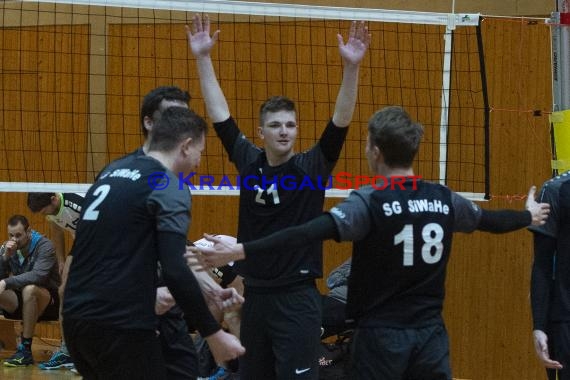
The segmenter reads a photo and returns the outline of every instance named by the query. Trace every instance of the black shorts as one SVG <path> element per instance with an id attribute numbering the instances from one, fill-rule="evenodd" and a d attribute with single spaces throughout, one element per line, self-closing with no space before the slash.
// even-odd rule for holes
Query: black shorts
<path id="1" fill-rule="evenodd" d="M 336 335 L 354 327 L 352 323 L 346 321 L 346 303 L 340 301 L 332 297 L 323 294 L 322 299 L 322 324 L 323 330 L 322 339 L 334 335 Z"/>
<path id="2" fill-rule="evenodd" d="M 562 370 L 547 369 L 547 375 L 549 380 L 570 380 L 570 368 L 567 367 L 570 365 L 570 323 L 566 322 L 562 322 L 558 323 L 550 323 L 547 329 L 546 333 L 548 337 L 548 342 L 550 358 L 559 362 L 562 364 L 563 368 Z"/>
<path id="3" fill-rule="evenodd" d="M 318 358 L 320 343 L 321 311 L 321 295 L 313 284 L 296 288 L 290 291 L 273 292 L 267 289 L 260 293 L 247 288 L 244 295 L 245 301 L 242 308 L 241 337 L 242 343 L 246 349 L 245 355 L 239 359 L 240 377 L 244 379 L 261 379 L 265 380 L 278 379 L 318 379 Z"/>
<path id="4" fill-rule="evenodd" d="M 104 380 L 111 379 L 167 380 L 166 370 L 157 333 L 153 330 L 127 330 L 112 328 L 94 322 L 82 320 L 76 320 L 65 318 L 63 322 L 64 337 L 71 356 L 76 367 L 85 380 L 98 379 Z"/>
<path id="5" fill-rule="evenodd" d="M 183 315 L 178 306 L 174 306 L 174 308 L 159 317 L 159 324 L 158 328 L 160 341 L 169 380 L 195 380 L 198 374 L 198 357 L 194 343 L 190 335 L 185 321 Z"/>
<path id="6" fill-rule="evenodd" d="M 354 334 L 351 355 L 351 378 L 362 380 L 373 380 L 377 379 L 388 380 L 452 380 L 449 359 L 449 346 L 447 333 L 443 323 L 426 327 L 402 329 L 384 327 L 370 328 L 357 328 Z"/>
<path id="7" fill-rule="evenodd" d="M 48 290 L 50 294 L 51 298 L 49 303 L 43 312 L 38 319 L 38 321 L 57 321 L 59 318 L 59 306 L 60 302 L 58 293 L 57 289 L 53 290 Z M 18 306 L 16 310 L 12 313 L 2 310 L 3 314 L 6 319 L 18 320 L 22 320 L 22 308 L 23 302 L 22 291 L 19 289 L 10 289 L 16 294 L 18 301 Z"/>

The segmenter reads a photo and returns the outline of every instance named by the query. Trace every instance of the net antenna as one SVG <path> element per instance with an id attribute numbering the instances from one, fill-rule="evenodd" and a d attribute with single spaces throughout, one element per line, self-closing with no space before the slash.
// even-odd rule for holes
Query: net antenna
<path id="1" fill-rule="evenodd" d="M 15 88 L 4 75 L 0 84 L 2 99 L 0 110 L 5 136 L 14 135 L 14 150 L 0 151 L 0 191 L 42 191 L 85 192 L 102 165 L 137 148 L 142 142 L 138 118 L 140 101 L 146 92 L 156 86 L 172 84 L 189 89 L 193 96 L 192 107 L 204 115 L 203 105 L 196 98 L 198 83 L 182 26 L 189 23 L 195 13 L 206 13 L 222 27 L 215 64 L 231 108 L 248 138 L 255 139 L 256 114 L 258 105 L 269 96 L 280 92 L 296 100 L 301 127 L 297 150 L 307 149 L 315 142 L 331 114 L 340 80 L 342 65 L 338 57 L 335 34 L 344 31 L 351 20 L 367 20 L 373 43 L 362 65 L 357 108 L 344 151 L 334 171 L 363 175 L 369 174 L 364 151 L 367 120 L 373 112 L 387 105 L 401 105 L 425 126 L 426 136 L 415 167 L 423 178 L 450 186 L 469 198 L 479 200 L 488 197 L 487 155 L 488 131 L 482 123 L 486 111 L 481 94 L 486 87 L 479 74 L 482 54 L 476 41 L 480 14 L 458 13 L 441 13 L 233 1 L 204 0 L 199 2 L 183 0 L 26 0 L 0 4 L 0 19 L 4 42 L 14 36 L 27 43 L 25 48 L 10 48 L 5 42 L 2 54 L 17 56 L 11 64 L 3 63 L 2 71 L 15 73 L 21 84 Z M 200 170 L 218 181 L 237 175 L 217 141 L 211 138 Z M 26 55 L 40 61 L 44 54 L 42 39 L 52 39 L 56 49 L 62 43 L 61 51 L 49 55 L 55 64 L 43 69 L 40 64 L 28 66 L 21 58 Z M 213 186 L 210 181 L 205 187 L 196 185 L 195 194 L 218 195 L 238 195 L 238 190 L 231 186 Z M 41 83 L 31 89 L 24 83 L 31 70 L 37 78 L 50 77 L 53 90 L 46 92 Z M 44 113 L 26 107 L 27 95 L 35 92 L 45 98 Z M 335 188 L 326 191 L 328 197 L 345 197 L 349 191 Z M 71 56 L 71 68 L 58 65 L 59 60 Z M 75 83 L 83 78 L 90 85 L 80 91 Z M 71 100 L 71 110 L 60 111 L 61 102 Z M 73 86 L 63 88 L 68 73 L 70 69 Z M 62 42 L 66 37 L 72 42 L 67 50 Z M 231 35 L 237 39 L 228 43 L 226 35 Z M 51 131 L 52 140 L 47 141 L 46 130 Z M 150 44 L 154 50 L 144 55 Z M 53 117 L 47 123 L 44 115 Z"/>

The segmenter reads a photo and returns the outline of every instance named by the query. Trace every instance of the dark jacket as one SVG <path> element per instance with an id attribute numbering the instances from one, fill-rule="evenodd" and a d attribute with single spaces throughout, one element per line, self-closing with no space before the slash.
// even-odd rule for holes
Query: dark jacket
<path id="1" fill-rule="evenodd" d="M 33 230 L 29 246 L 29 255 L 20 263 L 20 255 L 16 254 L 12 255 L 8 260 L 0 259 L 0 279 L 4 279 L 6 283 L 6 289 L 22 289 L 24 286 L 33 284 L 47 289 L 51 291 L 56 291 L 61 283 L 58 264 L 53 243 L 47 238 Z"/>

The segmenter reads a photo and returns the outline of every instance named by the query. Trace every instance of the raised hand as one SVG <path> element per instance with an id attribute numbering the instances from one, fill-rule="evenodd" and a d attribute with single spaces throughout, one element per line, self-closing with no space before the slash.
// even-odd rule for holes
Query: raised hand
<path id="1" fill-rule="evenodd" d="M 353 20 L 350 27 L 348 39 L 345 45 L 342 34 L 337 34 L 340 54 L 344 62 L 349 64 L 358 65 L 364 57 L 370 43 L 371 36 L 368 31 L 368 29 L 363 21 L 358 22 Z"/>
<path id="2" fill-rule="evenodd" d="M 526 204 L 526 209 L 531 212 L 532 218 L 532 225 L 541 225 L 545 224 L 550 212 L 550 205 L 546 203 L 539 203 L 535 201 L 536 186 L 531 186 L 527 197 Z"/>
<path id="3" fill-rule="evenodd" d="M 214 235 L 204 234 L 204 237 L 208 240 L 214 243 L 212 247 L 198 247 L 200 254 L 195 257 L 202 266 L 210 268 L 215 267 L 219 267 L 229 263 L 230 262 L 240 260 L 245 258 L 242 244 L 233 243 L 223 239 Z"/>
<path id="4" fill-rule="evenodd" d="M 189 46 L 192 52 L 195 57 L 205 56 L 209 55 L 218 38 L 220 31 L 216 30 L 212 36 L 210 36 L 210 21 L 208 15 L 204 15 L 202 19 L 199 14 L 195 14 L 192 23 L 192 28 L 186 25 L 186 30 Z"/>

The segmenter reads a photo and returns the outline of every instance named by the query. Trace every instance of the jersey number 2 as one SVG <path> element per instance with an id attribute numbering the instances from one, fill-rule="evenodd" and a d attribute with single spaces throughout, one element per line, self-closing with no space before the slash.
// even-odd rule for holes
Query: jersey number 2
<path id="1" fill-rule="evenodd" d="M 434 264 L 440 261 L 443 251 L 443 245 L 442 241 L 444 236 L 443 228 L 438 223 L 429 223 L 424 226 L 421 233 L 423 242 L 421 250 L 423 261 L 428 264 Z M 412 224 L 406 224 L 400 232 L 394 236 L 394 246 L 403 243 L 403 266 L 414 266 L 414 233 Z"/>
<path id="2" fill-rule="evenodd" d="M 104 200 L 109 193 L 111 188 L 110 185 L 105 184 L 100 186 L 94 190 L 93 194 L 95 198 L 91 204 L 87 208 L 82 219 L 87 220 L 93 220 L 91 221 L 97 220 L 100 211 L 96 209 Z"/>

